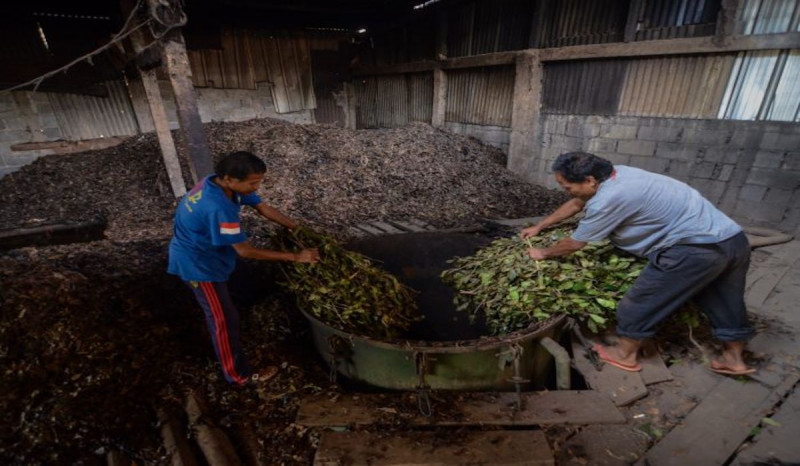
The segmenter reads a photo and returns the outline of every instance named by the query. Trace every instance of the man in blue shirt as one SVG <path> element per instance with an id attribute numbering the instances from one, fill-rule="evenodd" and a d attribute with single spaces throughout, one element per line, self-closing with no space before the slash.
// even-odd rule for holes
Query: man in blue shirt
<path id="1" fill-rule="evenodd" d="M 241 346 L 239 334 L 239 315 L 230 298 L 227 282 L 236 265 L 237 256 L 249 259 L 314 263 L 320 259 L 317 249 L 306 249 L 297 253 L 260 249 L 251 245 L 241 227 L 239 215 L 241 206 L 251 206 L 267 219 L 293 230 L 298 224 L 262 201 L 255 192 L 262 183 L 266 170 L 264 162 L 250 152 L 234 152 L 223 158 L 215 167 L 215 174 L 207 177 L 195 186 L 179 203 L 175 214 L 174 235 L 170 243 L 168 273 L 177 275 L 190 287 L 203 310 L 217 357 L 221 364 L 225 380 L 241 386 L 249 380 L 268 379 L 277 374 L 277 368 L 270 367 L 256 377 L 252 375 Z"/>
<path id="2" fill-rule="evenodd" d="M 619 344 L 612 346 L 595 345 L 595 349 L 602 360 L 626 371 L 641 371 L 637 356 L 642 340 L 654 336 L 657 324 L 693 297 L 711 319 L 714 336 L 724 342 L 724 351 L 709 364 L 712 371 L 730 375 L 741 375 L 756 372 L 743 361 L 742 355 L 747 339 L 754 333 L 747 317 L 744 301 L 745 278 L 750 258 L 749 244 L 740 227 L 689 186 L 669 177 L 626 166 L 614 166 L 608 161 L 588 153 L 574 152 L 560 155 L 553 164 L 556 180 L 573 198 L 535 226 L 522 230 L 522 237 L 536 236 L 544 228 L 585 210 L 585 215 L 572 235 L 549 248 L 531 248 L 528 253 L 533 260 L 540 260 L 566 255 L 583 248 L 587 243 L 608 238 L 617 247 L 650 261 L 617 306 Z"/>

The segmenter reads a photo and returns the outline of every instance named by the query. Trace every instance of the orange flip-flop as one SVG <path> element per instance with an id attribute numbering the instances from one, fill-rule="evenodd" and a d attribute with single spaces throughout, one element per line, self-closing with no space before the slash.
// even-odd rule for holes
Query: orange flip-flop
<path id="1" fill-rule="evenodd" d="M 623 370 L 631 372 L 638 372 L 642 370 L 641 364 L 637 363 L 632 365 L 617 361 L 611 358 L 608 354 L 605 347 L 599 344 L 594 344 L 592 348 L 598 355 L 599 359 L 606 363 Z"/>
<path id="2" fill-rule="evenodd" d="M 709 369 L 713 372 L 720 374 L 737 376 L 744 375 L 748 375 L 757 372 L 757 369 L 753 368 L 748 368 L 744 370 L 735 370 L 728 367 L 720 365 L 714 368 L 715 361 L 711 360 L 713 361 L 709 365 Z"/>

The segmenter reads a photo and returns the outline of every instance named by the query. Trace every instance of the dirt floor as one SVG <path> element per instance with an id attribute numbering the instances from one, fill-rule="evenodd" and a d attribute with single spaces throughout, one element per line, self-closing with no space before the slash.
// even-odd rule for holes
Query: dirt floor
<path id="1" fill-rule="evenodd" d="M 257 368 L 273 364 L 280 366 L 278 377 L 260 387 L 230 388 L 221 378 L 201 312 L 189 293 L 177 279 L 166 274 L 166 252 L 174 206 L 153 133 L 132 138 L 117 147 L 88 153 L 45 157 L 0 180 L 0 228 L 83 221 L 100 214 L 108 220 L 107 240 L 84 244 L 24 248 L 0 253 L 0 366 L 0 461 L 4 464 L 103 464 L 109 451 L 121 451 L 141 464 L 169 464 L 159 432 L 158 410 L 180 414 L 188 392 L 196 391 L 209 401 L 209 419 L 220 425 L 251 464 L 310 464 L 317 439 L 314 433 L 293 424 L 298 399 L 303 395 L 331 389 L 327 371 L 312 348 L 307 325 L 288 298 L 274 288 L 276 269 L 268 264 L 243 263 L 232 282 L 243 314 L 243 337 L 251 365 Z M 566 199 L 563 194 L 523 182 L 504 169 L 504 156 L 498 149 L 421 124 L 397 129 L 352 131 L 317 125 L 297 126 L 274 120 L 256 120 L 242 123 L 216 123 L 205 125 L 213 153 L 219 155 L 235 150 L 252 150 L 266 161 L 269 173 L 261 195 L 291 216 L 344 239 L 350 225 L 369 220 L 418 218 L 440 228 L 469 224 L 482 217 L 522 217 L 546 214 Z M 245 223 L 260 243 L 269 229 L 248 213 Z"/>

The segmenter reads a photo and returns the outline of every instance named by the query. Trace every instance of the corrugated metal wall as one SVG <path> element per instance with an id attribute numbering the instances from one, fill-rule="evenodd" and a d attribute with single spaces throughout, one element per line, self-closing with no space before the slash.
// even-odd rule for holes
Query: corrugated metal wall
<path id="1" fill-rule="evenodd" d="M 364 78 L 355 82 L 357 128 L 385 128 L 403 126 L 412 121 L 430 122 L 432 111 L 432 73 L 412 73 L 403 75 L 381 76 Z"/>
<path id="2" fill-rule="evenodd" d="M 273 101 L 278 114 L 316 108 L 316 102 L 314 93 L 309 42 L 305 36 L 275 36 L 264 33 L 226 29 L 222 35 L 223 50 L 209 50 L 189 51 L 193 85 L 197 87 L 256 89 L 256 82 L 268 82 L 272 84 Z"/>
<path id="3" fill-rule="evenodd" d="M 694 118 L 715 118 L 720 105 L 736 54 L 725 54 L 710 56 L 687 56 L 641 59 L 631 61 L 627 72 L 619 106 L 619 115 Z"/>
<path id="4" fill-rule="evenodd" d="M 407 75 L 408 85 L 409 121 L 430 123 L 432 118 L 433 88 L 433 73 L 414 73 Z"/>
<path id="5" fill-rule="evenodd" d="M 779 33 L 800 30 L 800 1 L 796 0 L 744 0 L 739 20 L 741 25 L 740 34 L 758 34 Z"/>
<path id="6" fill-rule="evenodd" d="M 636 35 L 636 40 L 666 39 L 684 37 L 693 37 L 713 35 L 715 31 L 717 16 L 720 10 L 721 0 L 646 0 L 640 4 L 638 15 L 639 26 Z"/>
<path id="7" fill-rule="evenodd" d="M 445 120 L 452 122 L 510 127 L 513 103 L 513 95 L 515 75 L 515 70 L 513 66 L 499 66 L 470 69 L 448 71 L 447 106 Z"/>
<path id="8" fill-rule="evenodd" d="M 543 2 L 544 8 L 544 19 L 541 29 L 538 33 L 538 42 L 542 48 L 614 42 L 622 41 L 628 10 L 628 0 L 565 0 L 557 2 Z"/>
<path id="9" fill-rule="evenodd" d="M 484 1 L 478 0 L 457 5 L 447 12 L 448 30 L 448 39 L 447 44 L 449 57 L 457 57 L 497 52 L 523 49 L 528 47 L 534 2 L 523 0 L 512 0 Z"/>
<path id="10" fill-rule="evenodd" d="M 124 136 L 137 134 L 138 127 L 125 83 L 121 81 L 113 81 L 104 83 L 108 90 L 108 97 L 98 97 L 74 94 L 48 93 L 47 95 L 53 109 L 64 139 L 70 141 L 91 139 L 114 136 Z"/>
<path id="11" fill-rule="evenodd" d="M 800 50 L 792 51 L 769 51 L 743 52 L 737 56 L 718 116 L 725 119 L 798 121 L 798 113 L 800 109 Z"/>
<path id="12" fill-rule="evenodd" d="M 544 80 L 542 110 L 551 113 L 612 115 L 616 114 L 628 64 L 626 60 L 618 59 L 608 60 L 578 61 L 546 63 L 544 67 Z"/>

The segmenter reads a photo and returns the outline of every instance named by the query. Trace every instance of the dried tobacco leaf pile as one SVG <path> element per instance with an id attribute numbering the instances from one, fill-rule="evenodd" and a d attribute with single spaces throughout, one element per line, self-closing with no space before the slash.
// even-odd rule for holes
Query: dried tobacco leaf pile
<path id="1" fill-rule="evenodd" d="M 306 248 L 319 248 L 321 259 L 317 264 L 289 263 L 283 266 L 286 278 L 283 285 L 297 297 L 299 307 L 332 327 L 360 335 L 386 339 L 397 338 L 415 321 L 420 319 L 412 291 L 398 281 L 396 277 L 377 267 L 366 257 L 358 253 L 344 249 L 332 237 L 301 227 L 291 231 L 284 229 L 273 236 L 274 244 L 281 249 L 295 251 Z"/>
<path id="2" fill-rule="evenodd" d="M 454 268 L 442 272 L 442 279 L 456 288 L 454 302 L 458 310 L 468 312 L 473 319 L 480 313 L 484 315 L 490 330 L 497 336 L 525 328 L 532 324 L 558 314 L 570 314 L 594 331 L 604 328 L 614 315 L 616 304 L 638 276 L 646 262 L 617 249 L 607 242 L 593 243 L 570 255 L 552 260 L 532 261 L 526 252 L 531 247 L 548 247 L 570 234 L 571 230 L 557 229 L 526 240 L 517 237 L 498 239 L 472 256 L 453 259 Z"/>

